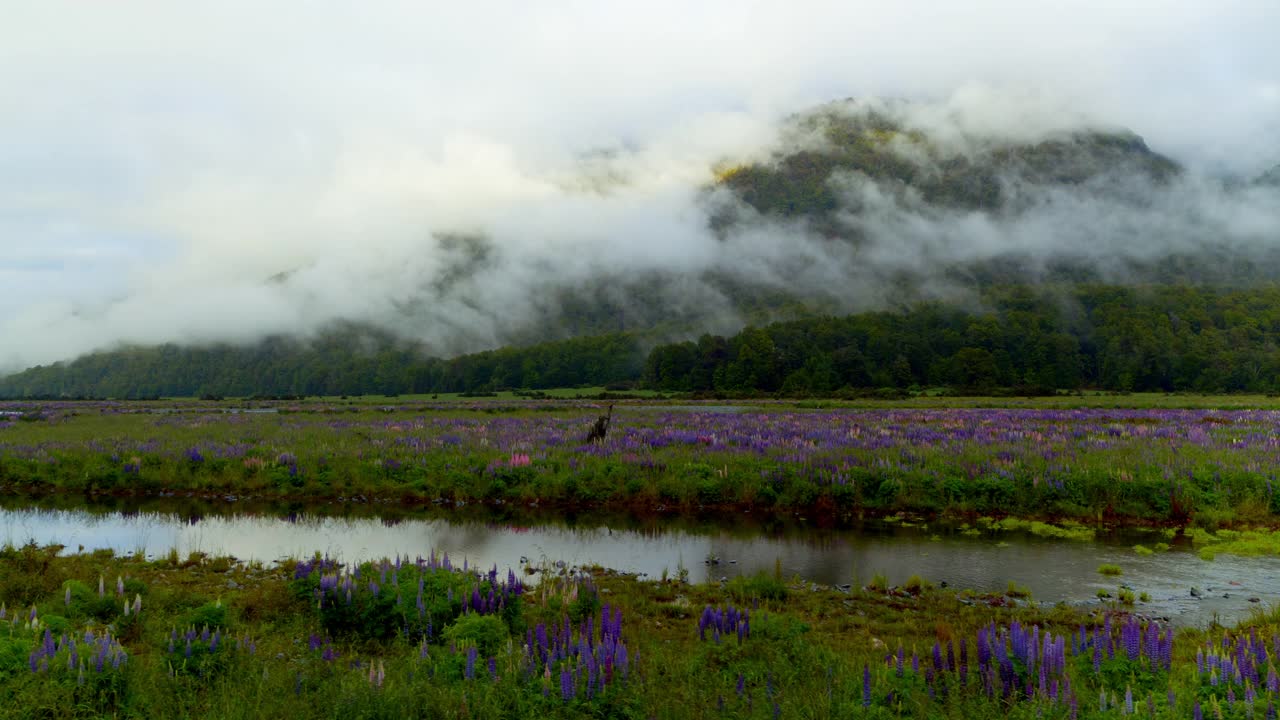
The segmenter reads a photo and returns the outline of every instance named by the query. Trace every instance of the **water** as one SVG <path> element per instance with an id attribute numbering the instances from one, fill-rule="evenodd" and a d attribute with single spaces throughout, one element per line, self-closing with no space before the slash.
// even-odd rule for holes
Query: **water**
<path id="1" fill-rule="evenodd" d="M 25 507 L 0 509 L 0 542 L 66 545 L 70 551 L 109 548 L 119 552 L 162 556 L 175 547 L 182 555 L 195 551 L 266 561 L 325 552 L 347 561 L 403 555 L 423 555 L 432 550 L 484 567 L 597 565 L 652 577 L 686 571 L 693 582 L 780 569 L 785 576 L 829 586 L 864 584 L 879 572 L 898 585 L 915 573 L 932 582 L 982 591 L 1004 591 L 1011 580 L 1028 587 L 1037 601 L 1095 605 L 1099 588 L 1115 594 L 1120 583 L 1151 596 L 1150 603 L 1137 603 L 1137 611 L 1185 625 L 1204 626 L 1215 619 L 1230 624 L 1260 606 L 1280 601 L 1280 558 L 1241 558 L 1221 555 L 1213 562 L 1200 560 L 1188 547 L 1141 557 L 1130 549 L 1135 541 L 1153 544 L 1158 538 L 1114 537 L 1093 542 L 1050 540 L 1014 533 L 971 538 L 946 528 L 923 528 L 871 523 L 848 529 L 729 527 L 657 519 L 644 523 L 624 518 L 557 523 L 499 520 L 482 515 L 466 518 L 447 512 L 402 516 L 245 513 L 234 507 L 193 510 L 150 504 L 122 511 Z M 1096 573 L 1101 563 L 1119 564 L 1124 574 L 1116 579 Z"/>

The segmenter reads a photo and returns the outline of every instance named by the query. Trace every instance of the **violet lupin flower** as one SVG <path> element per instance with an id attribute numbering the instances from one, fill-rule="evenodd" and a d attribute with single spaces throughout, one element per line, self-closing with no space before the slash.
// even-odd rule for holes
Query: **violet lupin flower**
<path id="1" fill-rule="evenodd" d="M 569 702 L 574 696 L 574 687 L 573 678 L 567 668 L 562 670 L 560 679 L 561 695 L 563 702 Z"/>
<path id="2" fill-rule="evenodd" d="M 477 656 L 477 650 L 475 646 L 471 646 L 467 651 L 466 662 L 465 676 L 468 681 L 474 679 L 475 664 Z"/>
<path id="3" fill-rule="evenodd" d="M 864 708 L 871 706 L 871 674 L 869 666 L 864 663 L 862 704 Z M 741 686 L 741 675 L 740 677 L 740 688 Z"/>

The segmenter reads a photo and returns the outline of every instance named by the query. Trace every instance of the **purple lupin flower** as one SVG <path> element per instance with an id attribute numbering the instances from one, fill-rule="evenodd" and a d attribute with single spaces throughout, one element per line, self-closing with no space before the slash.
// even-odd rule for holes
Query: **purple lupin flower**
<path id="1" fill-rule="evenodd" d="M 870 707 L 871 703 L 871 674 L 869 665 L 864 664 L 863 683 L 863 690 L 862 703 L 863 707 Z M 741 695 L 741 674 L 739 685 Z"/>
<path id="2" fill-rule="evenodd" d="M 477 656 L 477 650 L 475 646 L 468 647 L 466 658 L 465 676 L 468 681 L 474 679 L 475 664 Z"/>
<path id="3" fill-rule="evenodd" d="M 562 670 L 560 680 L 562 701 L 569 702 L 574 696 L 574 687 L 573 678 L 567 668 Z"/>

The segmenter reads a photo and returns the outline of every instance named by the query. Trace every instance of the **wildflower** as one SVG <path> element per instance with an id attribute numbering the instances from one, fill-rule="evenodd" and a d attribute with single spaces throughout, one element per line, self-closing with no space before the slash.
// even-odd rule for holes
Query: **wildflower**
<path id="1" fill-rule="evenodd" d="M 871 674 L 869 665 L 864 664 L 863 683 L 863 688 L 862 703 L 863 707 L 870 707 L 871 703 Z"/>
<path id="2" fill-rule="evenodd" d="M 561 673 L 560 683 L 562 700 L 566 703 L 574 697 L 574 687 L 573 678 L 568 669 L 564 669 Z"/>

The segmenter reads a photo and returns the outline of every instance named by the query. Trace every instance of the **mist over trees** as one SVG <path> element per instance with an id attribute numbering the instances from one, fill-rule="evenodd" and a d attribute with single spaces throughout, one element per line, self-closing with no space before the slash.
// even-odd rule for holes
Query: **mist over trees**
<path id="1" fill-rule="evenodd" d="M 933 386 L 985 392 L 998 387 L 1034 390 L 1091 388 L 1124 391 L 1271 392 L 1280 388 L 1280 287 L 1232 291 L 1176 286 L 1133 287 L 1090 285 L 1061 290 L 1018 286 L 991 289 L 982 296 L 990 309 L 971 313 L 939 303 L 923 303 L 904 313 L 881 312 L 818 318 L 747 328 L 731 338 L 703 335 L 699 340 L 655 347 L 646 360 L 644 379 L 648 386 L 667 390 L 780 393 L 785 395 L 828 394 L 846 388 Z"/>
<path id="2" fill-rule="evenodd" d="M 1000 123 L 999 98 L 988 98 L 982 112 L 965 104 L 850 100 L 828 103 L 790 117 L 755 151 L 720 159 L 704 176 L 668 173 L 656 159 L 625 150 L 595 154 L 567 179 L 464 231 L 433 229 L 394 245 L 394 253 L 353 245 L 293 268 L 206 294 L 184 285 L 174 298 L 127 296 L 103 309 L 31 323 L 36 341 L 107 350 L 0 378 L 0 396 L 103 397 L 385 394 L 465 392 L 642 382 L 661 390 L 733 393 L 823 394 L 863 388 L 1059 389 L 1269 391 L 1277 388 L 1276 282 L 1280 280 L 1280 198 L 1275 169 L 1249 179 L 1214 178 L 1162 155 L 1130 131 L 1056 117 Z M 216 333 L 199 327 L 204 307 L 218 310 Z M 174 311 L 183 326 L 178 342 L 162 319 Z M 0 355 L 27 356 L 27 344 L 11 343 Z M 142 318 L 121 335 L 111 325 L 135 315 Z"/>
<path id="3" fill-rule="evenodd" d="M 615 333 L 502 349 L 445 359 L 433 358 L 387 333 L 349 325 L 307 342 L 275 337 L 252 346 L 183 347 L 172 345 L 93 354 L 71 362 L 36 368 L 0 380 L 0 397 L 101 397 L 418 394 L 629 384 L 661 390 L 740 394 L 823 395 L 858 389 L 933 387 L 982 392 L 1011 387 L 1026 392 L 1087 388 L 1126 391 L 1280 392 L 1280 287 L 1269 285 L 1237 290 L 1171 285 L 1127 286 L 1101 285 L 1042 286 L 1010 285 L 986 288 L 975 310 L 927 301 L 904 310 L 812 317 L 746 328 L 730 336 L 705 334 L 696 340 L 656 345 L 638 333 Z"/>

